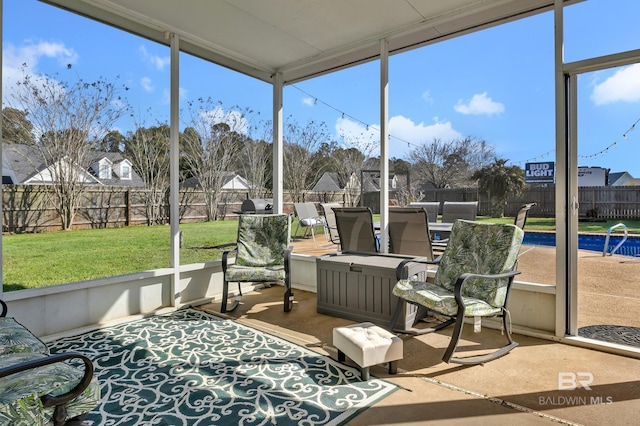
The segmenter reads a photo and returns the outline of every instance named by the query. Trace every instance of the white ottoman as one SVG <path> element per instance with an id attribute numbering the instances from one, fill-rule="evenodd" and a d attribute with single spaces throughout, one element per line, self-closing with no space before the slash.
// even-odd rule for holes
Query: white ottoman
<path id="1" fill-rule="evenodd" d="M 333 344 L 338 350 L 338 360 L 344 363 L 346 355 L 361 368 L 361 376 L 362 380 L 369 380 L 369 366 L 389 362 L 389 374 L 397 374 L 397 360 L 403 359 L 403 343 L 401 339 L 388 331 L 369 322 L 368 322 L 341 327 L 337 327 L 333 329 Z"/>

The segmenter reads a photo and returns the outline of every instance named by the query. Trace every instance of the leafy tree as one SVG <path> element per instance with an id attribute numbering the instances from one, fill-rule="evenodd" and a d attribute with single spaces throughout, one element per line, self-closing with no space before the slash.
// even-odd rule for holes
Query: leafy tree
<path id="1" fill-rule="evenodd" d="M 517 166 L 506 166 L 508 160 L 504 159 L 495 158 L 493 163 L 488 165 L 477 171 L 473 174 L 472 179 L 477 180 L 479 189 L 488 193 L 491 204 L 491 216 L 497 218 L 503 217 L 506 204 L 509 194 L 519 195 L 525 187 L 525 178 L 523 170 Z"/>
<path id="2" fill-rule="evenodd" d="M 416 174 L 416 180 L 429 184 L 436 188 L 450 188 L 467 186 L 472 183 L 471 175 L 477 170 L 490 162 L 494 154 L 494 148 L 482 140 L 477 140 L 469 138 L 445 142 L 439 139 L 435 139 L 430 143 L 421 145 L 410 152 L 409 159 L 413 163 Z"/>
<path id="3" fill-rule="evenodd" d="M 117 130 L 112 130 L 103 138 L 99 141 L 97 143 L 96 149 L 103 152 L 121 152 L 124 148 L 126 137 Z"/>
<path id="4" fill-rule="evenodd" d="M 7 105 L 15 111 L 22 111 L 29 120 L 15 120 L 10 123 L 17 126 L 15 134 L 29 134 L 35 128 L 42 133 L 34 144 L 37 154 L 29 159 L 34 167 L 34 172 L 40 175 L 44 181 L 50 181 L 56 198 L 56 210 L 64 230 L 71 229 L 80 201 L 87 186 L 91 180 L 87 178 L 87 170 L 92 160 L 97 141 L 101 140 L 112 128 L 117 120 L 125 114 L 127 110 L 124 100 L 119 95 L 121 88 L 102 78 L 92 82 L 87 82 L 81 79 L 73 84 L 57 80 L 51 77 L 25 74 L 8 100 Z"/>
<path id="5" fill-rule="evenodd" d="M 4 143 L 16 143 L 32 145 L 36 142 L 33 133 L 33 125 L 29 120 L 26 112 L 10 107 L 5 107 L 2 111 L 2 135 Z"/>

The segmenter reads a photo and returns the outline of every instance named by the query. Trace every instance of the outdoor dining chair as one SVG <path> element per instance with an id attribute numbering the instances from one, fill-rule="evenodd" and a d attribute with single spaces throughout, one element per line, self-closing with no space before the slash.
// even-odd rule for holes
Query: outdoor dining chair
<path id="1" fill-rule="evenodd" d="M 433 327 L 417 329 L 393 330 L 397 332 L 417 335 L 434 332 L 450 325 L 455 324 L 449 345 L 443 357 L 443 361 L 464 364 L 481 364 L 503 356 L 516 347 L 517 343 L 512 340 L 509 327 L 509 312 L 506 307 L 511 286 L 515 275 L 519 273 L 516 269 L 518 256 L 524 235 L 524 231 L 513 224 L 502 224 L 484 223 L 462 220 L 457 220 L 453 226 L 448 244 L 440 258 L 433 261 L 415 258 L 404 263 L 397 270 L 398 281 L 391 293 L 399 298 L 396 309 L 390 323 L 390 328 L 395 325 L 404 303 L 411 303 L 425 308 L 435 314 L 434 319 L 442 318 Z M 464 322 L 467 317 L 502 317 L 502 326 L 508 342 L 505 346 L 486 354 L 464 357 L 453 357 L 461 336 Z M 406 265 L 415 262 L 438 265 L 433 282 L 421 281 L 406 276 Z"/>
<path id="2" fill-rule="evenodd" d="M 345 252 L 349 251 L 354 252 L 378 252 L 378 246 L 373 224 L 373 218 L 371 209 L 367 207 L 333 207 L 340 241 L 341 251 Z"/>
<path id="3" fill-rule="evenodd" d="M 292 247 L 288 246 L 290 239 L 290 216 L 286 214 L 257 214 L 253 215 L 240 215 L 238 222 L 238 231 L 236 253 L 235 263 L 229 265 L 228 256 L 232 251 L 225 251 L 222 256 L 223 288 L 221 307 L 221 313 L 234 310 L 238 305 L 242 297 L 241 282 L 256 282 L 269 283 L 276 282 L 284 284 L 284 311 L 288 312 L 292 309 L 293 301 L 293 294 L 291 290 L 290 271 L 290 258 Z M 229 282 L 238 282 L 238 294 L 232 303 L 231 307 L 227 307 L 229 294 Z"/>
<path id="4" fill-rule="evenodd" d="M 300 226 L 306 227 L 303 237 L 306 237 L 310 230 L 313 240 L 315 241 L 314 227 L 321 227 L 326 234 L 324 219 L 321 215 L 319 215 L 313 202 L 304 202 L 300 203 L 294 203 L 294 209 L 298 219 L 298 223 L 294 235 L 297 235 L 297 232 Z"/>
<path id="5" fill-rule="evenodd" d="M 325 233 L 327 240 L 336 245 L 340 245 L 340 240 L 338 232 L 336 220 L 334 211 L 331 209 L 334 207 L 341 207 L 341 204 L 337 203 L 321 203 L 320 205 L 324 215 Z"/>
<path id="6" fill-rule="evenodd" d="M 515 225 L 521 229 L 524 229 L 528 215 L 529 211 L 533 206 L 537 205 L 537 203 L 533 202 L 532 203 L 528 203 L 523 205 L 518 211 L 515 217 L 514 221 L 514 225 Z"/>
<path id="7" fill-rule="evenodd" d="M 447 223 L 452 223 L 459 219 L 475 221 L 477 213 L 478 203 L 477 201 L 467 202 L 453 202 L 445 201 L 443 205 L 442 222 Z"/>
<path id="8" fill-rule="evenodd" d="M 410 202 L 408 207 L 421 207 L 425 209 L 427 213 L 429 223 L 430 222 L 438 222 L 438 216 L 441 202 L 435 201 L 437 202 Z"/>
<path id="9" fill-rule="evenodd" d="M 429 228 L 428 217 L 427 211 L 421 207 L 405 207 L 391 208 L 390 206 L 388 227 L 391 253 L 402 254 L 424 257 L 432 261 L 433 257 L 433 253 Z"/>

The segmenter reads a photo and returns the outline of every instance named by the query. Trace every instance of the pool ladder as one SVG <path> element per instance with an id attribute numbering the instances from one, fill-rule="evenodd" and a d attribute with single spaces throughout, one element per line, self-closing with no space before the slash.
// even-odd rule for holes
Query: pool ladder
<path id="1" fill-rule="evenodd" d="M 607 253 L 609 243 L 610 235 L 613 229 L 620 228 L 624 228 L 624 236 L 620 242 L 612 249 L 609 255 L 613 255 L 622 244 L 627 240 L 628 236 L 628 231 L 626 226 L 622 222 L 612 226 L 608 229 L 605 240 L 603 251 L 603 255 L 604 257 Z"/>

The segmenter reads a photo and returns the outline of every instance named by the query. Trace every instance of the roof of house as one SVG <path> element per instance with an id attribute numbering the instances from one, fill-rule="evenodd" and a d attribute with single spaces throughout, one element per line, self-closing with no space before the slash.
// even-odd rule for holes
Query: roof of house
<path id="1" fill-rule="evenodd" d="M 198 178 L 193 176 L 183 180 L 180 184 L 180 188 L 190 188 L 201 189 L 202 187 Z M 239 178 L 243 181 L 246 182 L 244 178 L 238 174 L 234 172 L 227 171 L 223 171 L 222 173 L 223 186 L 229 183 L 235 178 Z M 248 188 L 248 182 L 247 185 Z"/>
<path id="2" fill-rule="evenodd" d="M 9 176 L 12 184 L 22 184 L 27 182 L 41 172 L 47 169 L 50 165 L 50 160 L 47 160 L 43 151 L 36 146 L 24 144 L 3 144 L 3 183 L 8 181 Z M 112 168 L 111 178 L 99 178 L 90 166 L 105 158 L 109 160 L 113 165 L 117 165 L 123 162 L 128 162 L 121 153 L 103 152 L 95 151 L 92 156 L 91 164 L 85 171 L 85 177 L 90 181 L 89 184 L 98 184 L 109 186 L 143 187 L 145 184 L 138 174 L 131 168 L 131 179 L 121 179 Z"/>
<path id="3" fill-rule="evenodd" d="M 325 172 L 318 181 L 312 189 L 312 191 L 317 192 L 330 192 L 341 191 L 343 188 L 340 186 L 338 173 L 332 172 Z"/>

